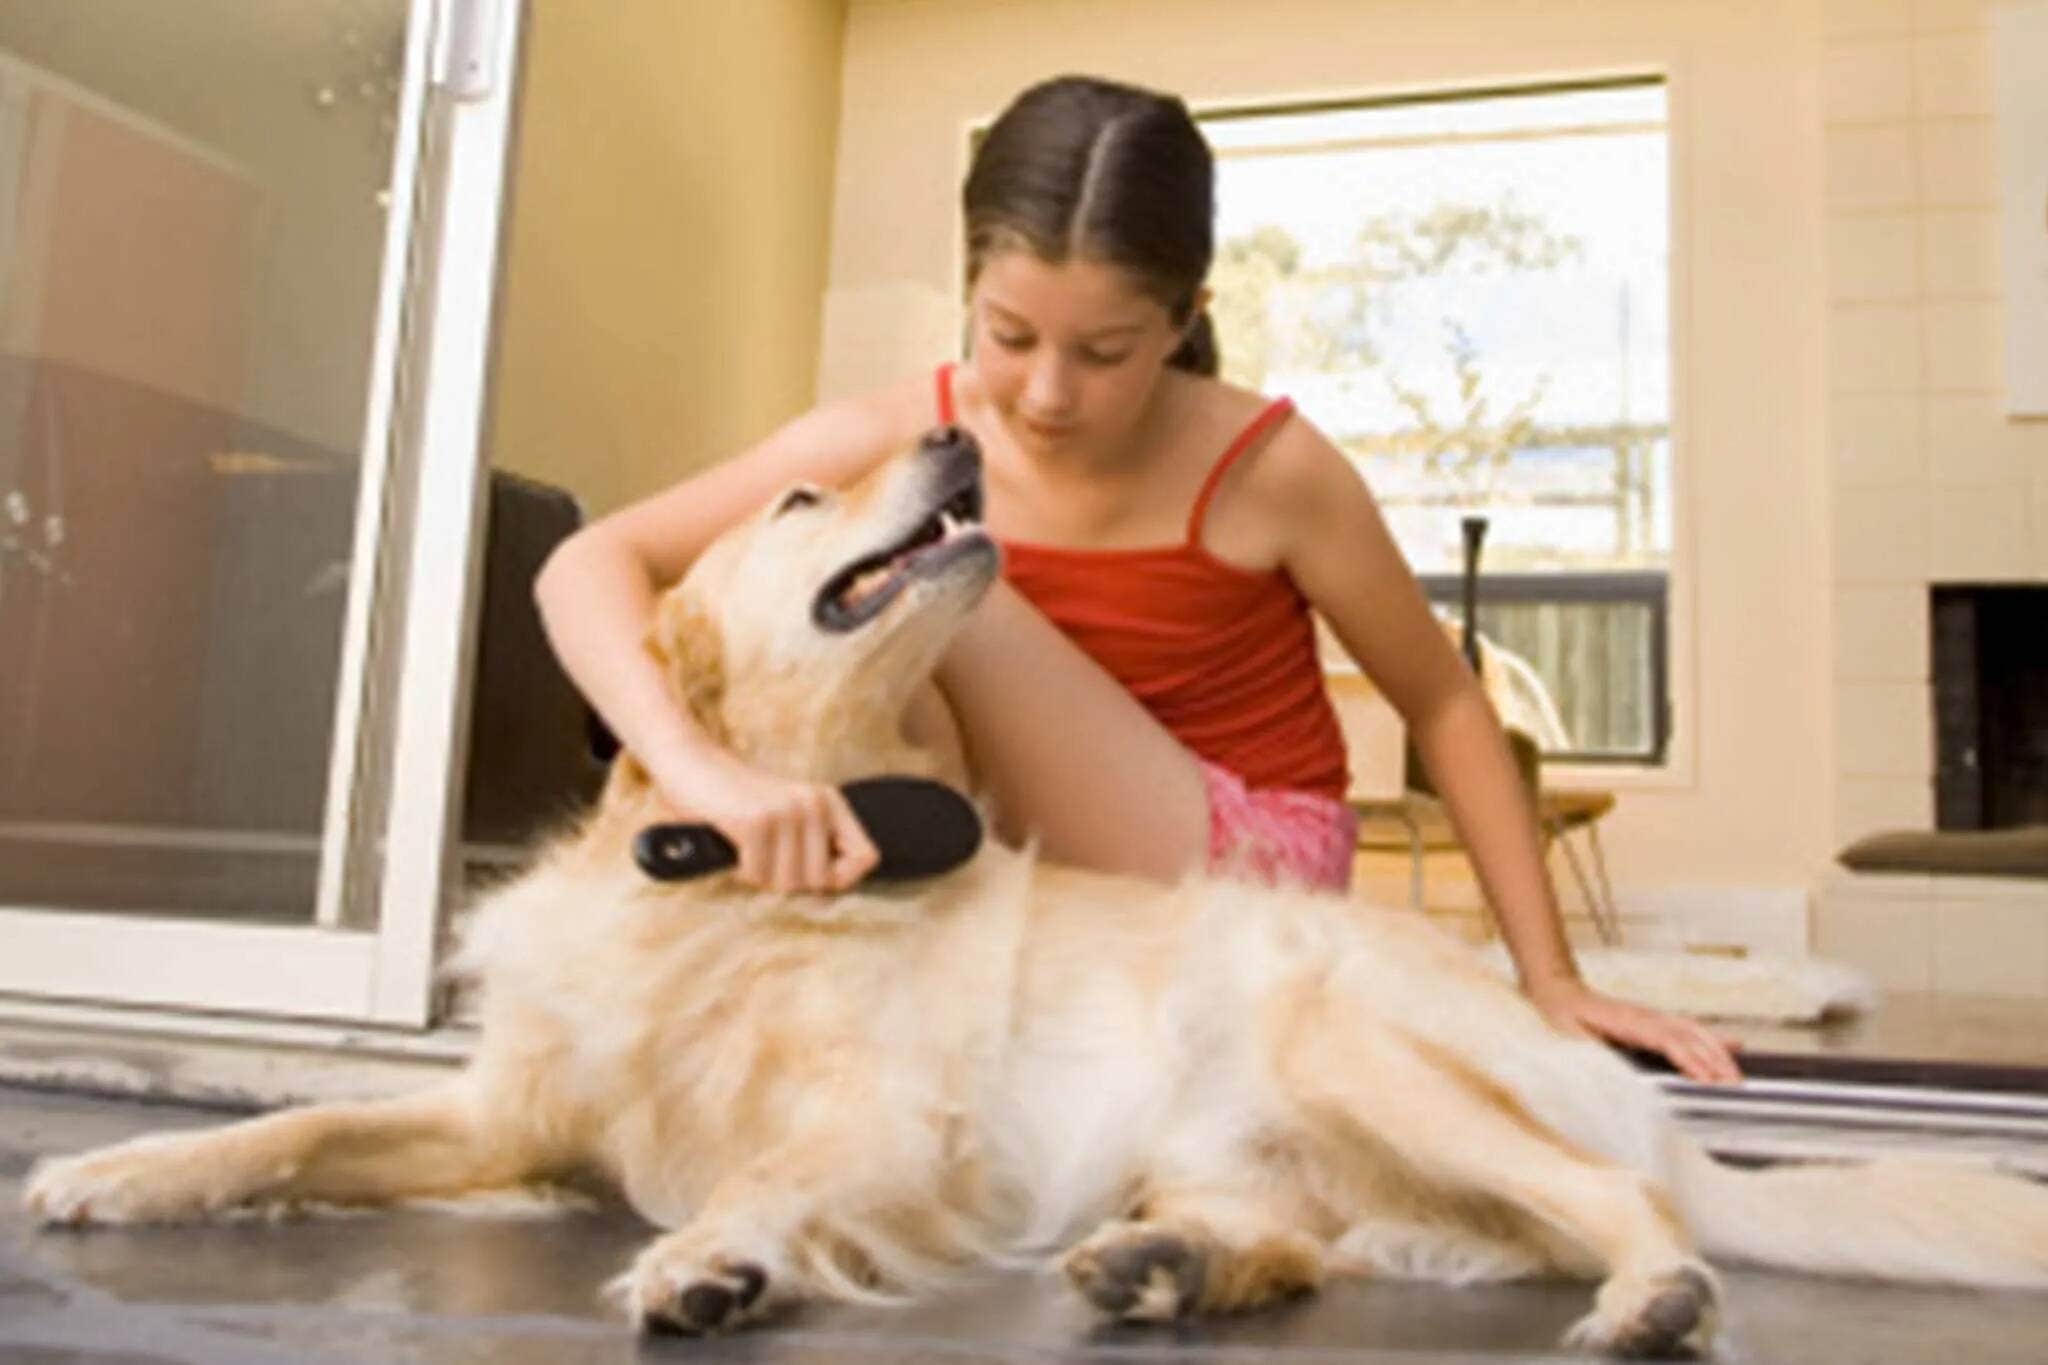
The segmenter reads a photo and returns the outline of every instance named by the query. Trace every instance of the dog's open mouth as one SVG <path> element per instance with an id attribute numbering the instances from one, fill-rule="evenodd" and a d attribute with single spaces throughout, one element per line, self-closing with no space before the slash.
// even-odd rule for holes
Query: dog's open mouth
<path id="1" fill-rule="evenodd" d="M 980 526 L 982 495 L 978 478 L 971 478 L 951 494 L 902 540 L 850 563 L 827 580 L 814 601 L 813 616 L 819 627 L 832 632 L 848 632 L 872 620 L 914 580 L 933 576 L 963 556 L 993 548 Z"/>

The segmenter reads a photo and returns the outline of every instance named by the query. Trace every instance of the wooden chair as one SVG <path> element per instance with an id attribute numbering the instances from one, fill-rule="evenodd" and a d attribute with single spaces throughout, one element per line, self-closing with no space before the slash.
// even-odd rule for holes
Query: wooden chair
<path id="1" fill-rule="evenodd" d="M 1403 744 L 1388 737 L 1399 734 L 1399 720 L 1367 680 L 1356 673 L 1331 673 L 1326 679 L 1352 754 L 1354 777 L 1348 803 L 1359 818 L 1358 849 L 1364 852 L 1407 853 L 1411 907 L 1426 910 L 1426 861 L 1430 852 L 1461 852 L 1463 848 L 1443 806 Z M 1608 790 L 1554 788 L 1542 783 L 1539 744 L 1526 730 L 1508 726 L 1509 743 L 1530 791 L 1546 865 L 1554 848 L 1562 848 L 1573 883 L 1601 941 L 1611 946 L 1620 942 L 1619 917 L 1599 837 L 1598 822 L 1614 809 L 1617 797 Z M 1584 857 L 1574 845 L 1575 836 L 1585 844 Z"/>

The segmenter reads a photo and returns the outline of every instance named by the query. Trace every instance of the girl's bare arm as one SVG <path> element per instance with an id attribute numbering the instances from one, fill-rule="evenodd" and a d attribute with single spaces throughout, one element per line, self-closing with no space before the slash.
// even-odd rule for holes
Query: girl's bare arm
<path id="1" fill-rule="evenodd" d="M 1579 980 L 1545 864 L 1535 810 L 1490 701 L 1443 631 L 1362 480 L 1338 450 L 1304 421 L 1278 432 L 1247 487 L 1280 528 L 1283 565 L 1353 658 L 1401 716 L 1492 907 L 1526 994 L 1557 1021 L 1627 1044 L 1661 1052 L 1689 1076 L 1709 1081 L 1740 1078 L 1728 1045 L 1699 1024 L 1597 995 Z"/>
<path id="2" fill-rule="evenodd" d="M 914 438 L 929 405 L 929 381 L 817 409 L 792 421 L 743 453 L 590 524 L 561 543 L 536 579 L 535 595 L 550 643 L 570 677 L 677 811 L 711 821 L 739 847 L 741 880 L 781 890 L 844 889 L 872 867 L 875 851 L 836 791 L 762 775 L 719 746 L 688 716 L 644 646 L 658 592 L 681 575 L 715 537 L 793 484 L 847 485 Z"/>

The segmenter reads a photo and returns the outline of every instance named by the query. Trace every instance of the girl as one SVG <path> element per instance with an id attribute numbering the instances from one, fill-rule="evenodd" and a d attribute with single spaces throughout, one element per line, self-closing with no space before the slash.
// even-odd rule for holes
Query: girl
<path id="1" fill-rule="evenodd" d="M 1527 996 L 1559 1025 L 1661 1053 L 1694 1079 L 1735 1079 L 1729 1047 L 1699 1025 L 1597 995 L 1578 980 L 1543 864 L 1528 798 L 1484 692 L 1440 630 L 1361 480 L 1339 451 L 1289 407 L 1217 381 L 1203 286 L 1212 253 L 1213 165 L 1206 143 L 1179 99 L 1100 80 L 1067 76 L 1027 89 L 988 130 L 964 184 L 971 339 L 968 362 L 799 417 L 747 452 L 582 530 L 553 554 L 536 587 L 543 618 L 563 665 L 677 810 L 714 823 L 740 850 L 740 879 L 784 892 L 844 890 L 873 865 L 876 853 L 836 791 L 753 770 L 714 744 L 680 709 L 641 647 L 657 585 L 676 580 L 713 537 L 791 483 L 848 484 L 939 422 L 965 427 L 985 455 L 986 526 L 1004 547 L 1005 573 L 962 632 L 905 726 L 973 776 L 1007 837 L 1034 833 L 1051 860 L 1166 879 L 1203 867 L 1344 889 L 1354 848 L 1342 740 L 1322 684 L 1310 613 L 1317 612 L 1402 716 L 1495 910 Z"/>

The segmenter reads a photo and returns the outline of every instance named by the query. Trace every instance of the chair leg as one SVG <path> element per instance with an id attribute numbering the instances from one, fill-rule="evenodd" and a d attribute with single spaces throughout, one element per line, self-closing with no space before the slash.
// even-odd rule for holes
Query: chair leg
<path id="1" fill-rule="evenodd" d="M 1610 946 L 1621 946 L 1621 933 L 1618 905 L 1614 895 L 1605 864 L 1603 847 L 1598 835 L 1597 826 L 1588 824 L 1586 833 L 1605 918 L 1600 930 L 1604 941 Z"/>
<path id="2" fill-rule="evenodd" d="M 1426 852 L 1420 823 L 1411 812 L 1404 812 L 1402 818 L 1408 829 L 1410 838 L 1410 892 L 1411 908 L 1418 913 L 1426 913 L 1425 878 L 1425 866 Z"/>
<path id="3" fill-rule="evenodd" d="M 1620 946 L 1618 910 L 1614 902 L 1596 829 L 1589 824 L 1583 827 L 1590 845 L 1589 855 L 1597 874 L 1597 884 L 1589 877 L 1569 836 L 1572 831 L 1561 825 L 1551 825 L 1552 841 L 1563 849 L 1569 868 L 1602 943 L 1610 947 Z"/>

